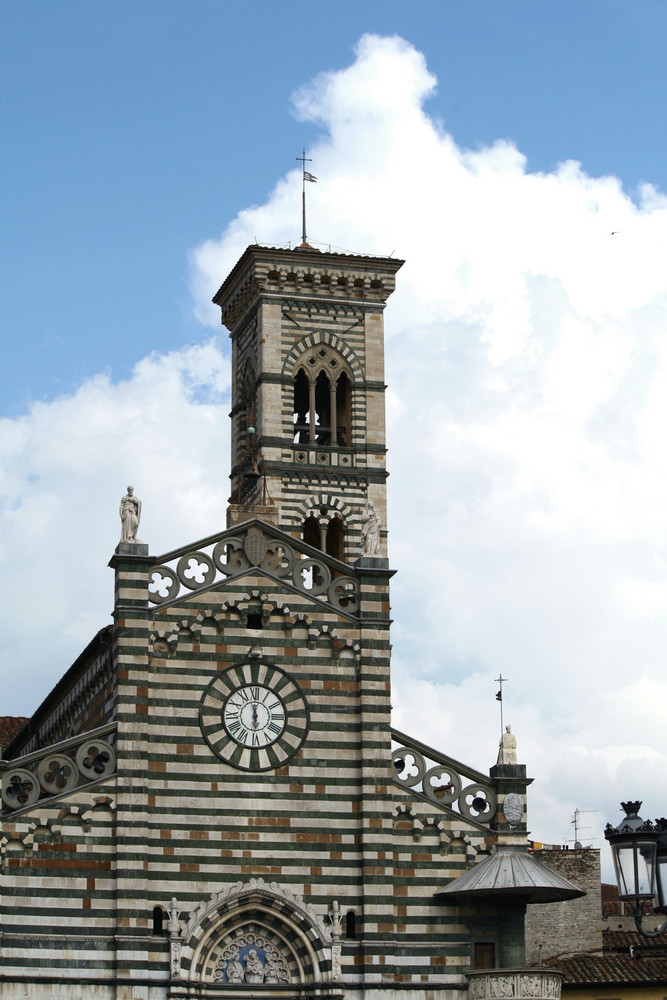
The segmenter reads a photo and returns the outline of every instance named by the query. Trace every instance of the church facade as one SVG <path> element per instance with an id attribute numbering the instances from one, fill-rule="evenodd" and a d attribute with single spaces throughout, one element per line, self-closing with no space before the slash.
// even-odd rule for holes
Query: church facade
<path id="1" fill-rule="evenodd" d="M 11 744 L 3 768 L 2 996 L 10 1000 L 157 1000 L 218 997 L 409 998 L 413 1000 L 528 996 L 554 1000 L 559 994 L 559 973 L 523 969 L 523 921 L 526 893 L 517 902 L 495 889 L 449 897 L 441 891 L 506 850 L 526 847 L 526 771 L 511 755 L 485 773 L 455 759 L 456 746 L 435 749 L 392 729 L 390 715 L 390 606 L 386 524 L 383 312 L 402 262 L 392 259 L 253 246 L 247 249 L 215 297 L 232 339 L 232 489 L 226 527 L 218 533 L 155 557 L 137 537 L 140 511 L 130 490 L 123 500 L 123 538 L 110 561 L 116 575 L 113 623 L 100 631 Z"/>

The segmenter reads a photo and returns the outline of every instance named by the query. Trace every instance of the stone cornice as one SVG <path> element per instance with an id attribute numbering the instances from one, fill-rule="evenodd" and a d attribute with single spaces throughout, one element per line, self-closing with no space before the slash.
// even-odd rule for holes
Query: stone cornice
<path id="1" fill-rule="evenodd" d="M 261 298 L 271 298 L 277 301 L 286 301 L 295 306 L 308 299 L 311 309 L 318 300 L 327 300 L 335 307 L 343 306 L 382 309 L 386 301 L 395 288 L 395 275 L 404 261 L 388 258 L 326 253 L 308 249 L 282 250 L 267 247 L 249 246 L 212 300 L 221 307 L 223 324 L 233 333 L 250 308 Z"/>

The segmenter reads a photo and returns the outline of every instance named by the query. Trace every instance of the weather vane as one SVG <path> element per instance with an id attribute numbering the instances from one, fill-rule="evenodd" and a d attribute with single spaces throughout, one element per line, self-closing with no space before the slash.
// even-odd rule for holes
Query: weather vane
<path id="1" fill-rule="evenodd" d="M 500 726 L 501 738 L 503 733 L 503 698 L 502 685 L 508 680 L 502 677 L 501 673 L 498 678 L 494 681 L 499 684 L 499 689 L 496 695 L 496 700 L 498 700 L 500 704 Z"/>
<path id="2" fill-rule="evenodd" d="M 311 158 L 305 157 L 305 147 L 302 152 L 302 156 L 296 158 L 302 165 L 302 246 L 308 246 L 306 224 L 306 196 L 305 194 L 306 182 L 311 182 L 316 183 L 318 178 L 305 169 L 305 162 L 312 162 Z"/>

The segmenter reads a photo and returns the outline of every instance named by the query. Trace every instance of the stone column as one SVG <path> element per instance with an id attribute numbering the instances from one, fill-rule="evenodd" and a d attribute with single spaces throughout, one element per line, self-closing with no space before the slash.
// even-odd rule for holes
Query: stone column
<path id="1" fill-rule="evenodd" d="M 525 851 L 528 845 L 527 814 L 527 788 L 533 779 L 526 777 L 526 766 L 521 764 L 497 764 L 488 771 L 496 789 L 498 806 L 495 821 L 490 825 L 496 834 L 498 850 L 512 848 Z M 525 931 L 526 899 L 509 899 L 499 902 L 498 939 L 498 965 L 503 968 L 516 968 L 525 965 Z"/>
<path id="2" fill-rule="evenodd" d="M 525 917 L 527 905 L 525 899 L 504 901 L 498 905 L 498 946 L 499 952 L 497 965 L 501 968 L 517 968 L 525 965 Z"/>
<path id="3" fill-rule="evenodd" d="M 117 738 L 116 833 L 117 855 L 116 910 L 116 968 L 121 976 L 134 961 L 149 963 L 148 949 L 141 955 L 131 946 L 132 935 L 144 930 L 137 922 L 136 894 L 146 895 L 146 884 L 143 856 L 137 850 L 139 831 L 145 827 L 148 814 L 147 760 L 148 750 L 147 723 L 149 699 L 149 674 L 148 651 L 150 628 L 148 601 L 148 587 L 152 560 L 148 553 L 148 546 L 140 543 L 120 542 L 109 564 L 115 571 L 115 590 L 113 652 L 117 691 Z"/>
<path id="4" fill-rule="evenodd" d="M 363 881 L 362 935 L 359 944 L 360 966 L 356 969 L 366 982 L 378 975 L 372 955 L 379 948 L 384 955 L 383 977 L 393 977 L 395 937 L 390 929 L 395 921 L 393 892 L 388 891 L 386 851 L 391 835 L 392 768 L 390 738 L 390 702 L 389 579 L 393 574 L 385 558 L 362 557 L 353 565 L 360 590 L 360 622 L 361 652 L 358 674 L 360 733 L 360 765 L 361 791 L 359 809 Z"/>

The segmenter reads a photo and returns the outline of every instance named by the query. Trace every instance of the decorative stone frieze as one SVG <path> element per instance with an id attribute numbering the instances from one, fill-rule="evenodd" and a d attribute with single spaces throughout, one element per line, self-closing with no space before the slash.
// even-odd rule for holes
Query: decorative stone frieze
<path id="1" fill-rule="evenodd" d="M 487 971 L 468 972 L 468 1000 L 560 1000 L 562 979 L 562 973 L 553 970 L 527 969 L 498 969 Z"/>

